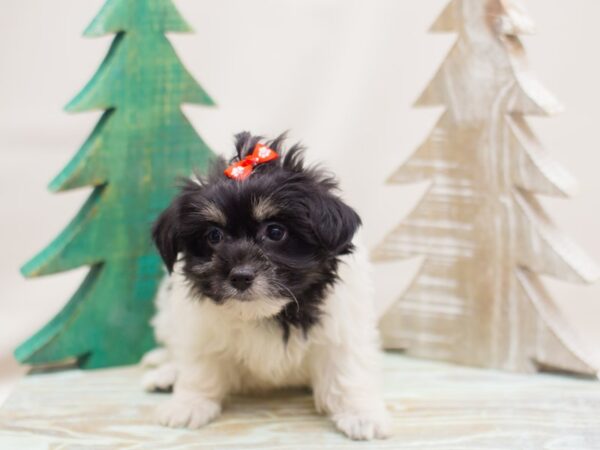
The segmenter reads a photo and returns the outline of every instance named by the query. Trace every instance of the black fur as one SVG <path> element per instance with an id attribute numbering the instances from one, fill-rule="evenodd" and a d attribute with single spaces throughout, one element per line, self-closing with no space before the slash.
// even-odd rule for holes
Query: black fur
<path id="1" fill-rule="evenodd" d="M 287 151 L 282 150 L 283 135 L 265 144 L 281 155 L 276 160 L 256 166 L 251 176 L 242 182 L 230 179 L 222 173 L 228 164 L 220 158 L 206 177 L 184 181 L 179 194 L 158 219 L 153 229 L 154 241 L 169 271 L 173 270 L 178 253 L 182 256 L 184 274 L 194 290 L 217 303 L 228 301 L 253 301 L 252 293 L 235 292 L 228 280 L 230 270 L 241 265 L 249 266 L 266 281 L 269 296 L 292 299 L 275 319 L 282 325 L 285 340 L 289 335 L 290 327 L 298 327 L 306 333 L 319 319 L 320 305 L 328 290 L 336 281 L 339 256 L 353 252 L 352 239 L 361 222 L 359 216 L 335 194 L 337 184 L 333 177 L 318 168 L 305 166 L 302 155 L 303 149 L 297 143 Z M 207 233 L 218 225 L 205 220 L 202 212 L 208 204 L 216 205 L 226 218 L 226 226 L 221 228 L 226 239 L 213 246 L 207 238 Z M 262 138 L 245 133 L 236 135 L 236 160 L 244 158 Z M 255 220 L 252 210 L 258 199 L 268 199 L 278 212 L 262 223 Z M 278 243 L 265 238 L 265 229 L 274 221 L 287 229 L 286 238 Z"/>

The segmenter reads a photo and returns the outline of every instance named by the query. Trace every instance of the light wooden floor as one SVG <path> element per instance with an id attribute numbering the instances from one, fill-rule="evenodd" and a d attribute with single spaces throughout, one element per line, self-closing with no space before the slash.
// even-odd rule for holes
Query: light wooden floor
<path id="1" fill-rule="evenodd" d="M 336 432 L 327 419 L 315 413 L 310 396 L 307 392 L 282 392 L 260 398 L 236 397 L 228 403 L 222 417 L 205 428 L 197 431 L 165 429 L 152 424 L 153 409 L 167 394 L 146 394 L 139 389 L 140 368 L 134 367 L 83 372 L 69 371 L 27 376 L 21 381 L 0 412 L 0 449 L 35 448 L 123 448 L 132 449 L 171 448 L 344 449 L 348 448 L 427 449 L 586 450 L 600 449 L 600 382 L 552 375 L 523 376 L 454 366 L 411 359 L 395 354 L 387 354 L 385 361 L 386 398 L 394 418 L 394 437 L 388 440 L 368 443 L 352 442 Z"/>

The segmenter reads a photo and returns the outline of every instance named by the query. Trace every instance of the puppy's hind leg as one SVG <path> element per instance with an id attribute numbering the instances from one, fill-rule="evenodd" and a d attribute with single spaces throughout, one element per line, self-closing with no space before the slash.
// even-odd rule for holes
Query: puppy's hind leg
<path id="1" fill-rule="evenodd" d="M 149 392 L 160 391 L 170 391 L 174 385 L 177 375 L 176 365 L 171 361 L 171 357 L 167 349 L 163 347 L 158 347 L 144 354 L 140 363 L 142 367 L 148 369 L 142 378 L 141 384 L 144 390 Z"/>
<path id="2" fill-rule="evenodd" d="M 142 378 L 142 386 L 146 392 L 157 392 L 171 391 L 177 379 L 177 370 L 175 364 L 171 362 L 166 363 L 147 371 Z"/>
<path id="3" fill-rule="evenodd" d="M 154 368 L 162 365 L 170 361 L 170 356 L 168 350 L 164 347 L 157 347 L 145 353 L 142 358 L 140 362 L 141 366 L 145 368 Z"/>

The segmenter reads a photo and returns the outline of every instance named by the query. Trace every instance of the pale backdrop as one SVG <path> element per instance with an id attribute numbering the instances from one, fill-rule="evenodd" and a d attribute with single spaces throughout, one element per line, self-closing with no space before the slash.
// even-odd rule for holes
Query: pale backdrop
<path id="1" fill-rule="evenodd" d="M 301 139 L 309 148 L 309 159 L 325 162 L 341 179 L 347 200 L 357 208 L 364 218 L 367 243 L 372 246 L 416 204 L 426 185 L 386 186 L 382 182 L 430 132 L 440 111 L 411 109 L 411 104 L 437 68 L 454 39 L 452 35 L 429 35 L 425 31 L 447 1 L 431 0 L 177 0 L 180 9 L 197 34 L 175 36 L 172 40 L 189 69 L 217 102 L 217 108 L 188 107 L 184 109 L 206 142 L 218 153 L 230 153 L 233 133 L 245 129 L 271 136 L 289 128 L 293 139 Z M 8 388 L 7 374 L 16 374 L 9 350 L 54 315 L 82 280 L 84 269 L 30 281 L 22 280 L 17 267 L 49 242 L 73 216 L 87 195 L 87 190 L 52 195 L 44 187 L 76 151 L 97 120 L 98 113 L 68 115 L 60 109 L 92 77 L 106 51 L 111 38 L 83 39 L 80 33 L 102 6 L 102 0 L 2 0 L 0 54 L 0 290 L 0 400 Z M 539 78 L 567 107 L 559 117 L 533 120 L 532 125 L 553 155 L 580 180 L 580 194 L 572 200 L 544 200 L 548 213 L 596 259 L 600 262 L 600 80 L 600 3 L 596 0 L 525 0 L 525 4 L 538 25 L 538 35 L 524 39 L 532 65 Z M 569 319 L 593 351 L 600 341 L 600 284 L 586 288 L 548 280 L 548 284 Z M 418 265 L 418 260 L 376 267 L 377 296 L 381 310 L 400 295 Z"/>

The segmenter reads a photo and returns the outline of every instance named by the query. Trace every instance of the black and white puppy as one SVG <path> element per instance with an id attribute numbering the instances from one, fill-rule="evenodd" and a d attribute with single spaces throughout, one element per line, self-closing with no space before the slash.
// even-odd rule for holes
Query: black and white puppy
<path id="1" fill-rule="evenodd" d="M 146 354 L 144 362 L 154 368 L 146 374 L 143 383 L 148 390 L 173 388 L 173 396 L 159 411 L 159 421 L 166 426 L 198 428 L 219 416 L 224 397 L 231 393 L 292 386 L 311 386 L 317 410 L 328 414 L 340 430 L 353 439 L 385 438 L 389 431 L 389 419 L 380 391 L 380 352 L 367 255 L 356 236 L 360 217 L 335 194 L 336 181 L 319 169 L 305 166 L 299 145 L 283 152 L 281 137 L 263 145 L 280 155 L 276 159 L 254 165 L 249 176 L 241 181 L 224 175 L 227 164 L 221 159 L 208 176 L 187 181 L 176 198 L 155 224 L 153 238 L 172 277 L 158 298 L 158 312 L 153 322 L 157 339 L 165 347 Z M 242 132 L 236 137 L 237 161 L 244 161 L 260 144 L 260 138 Z"/>

